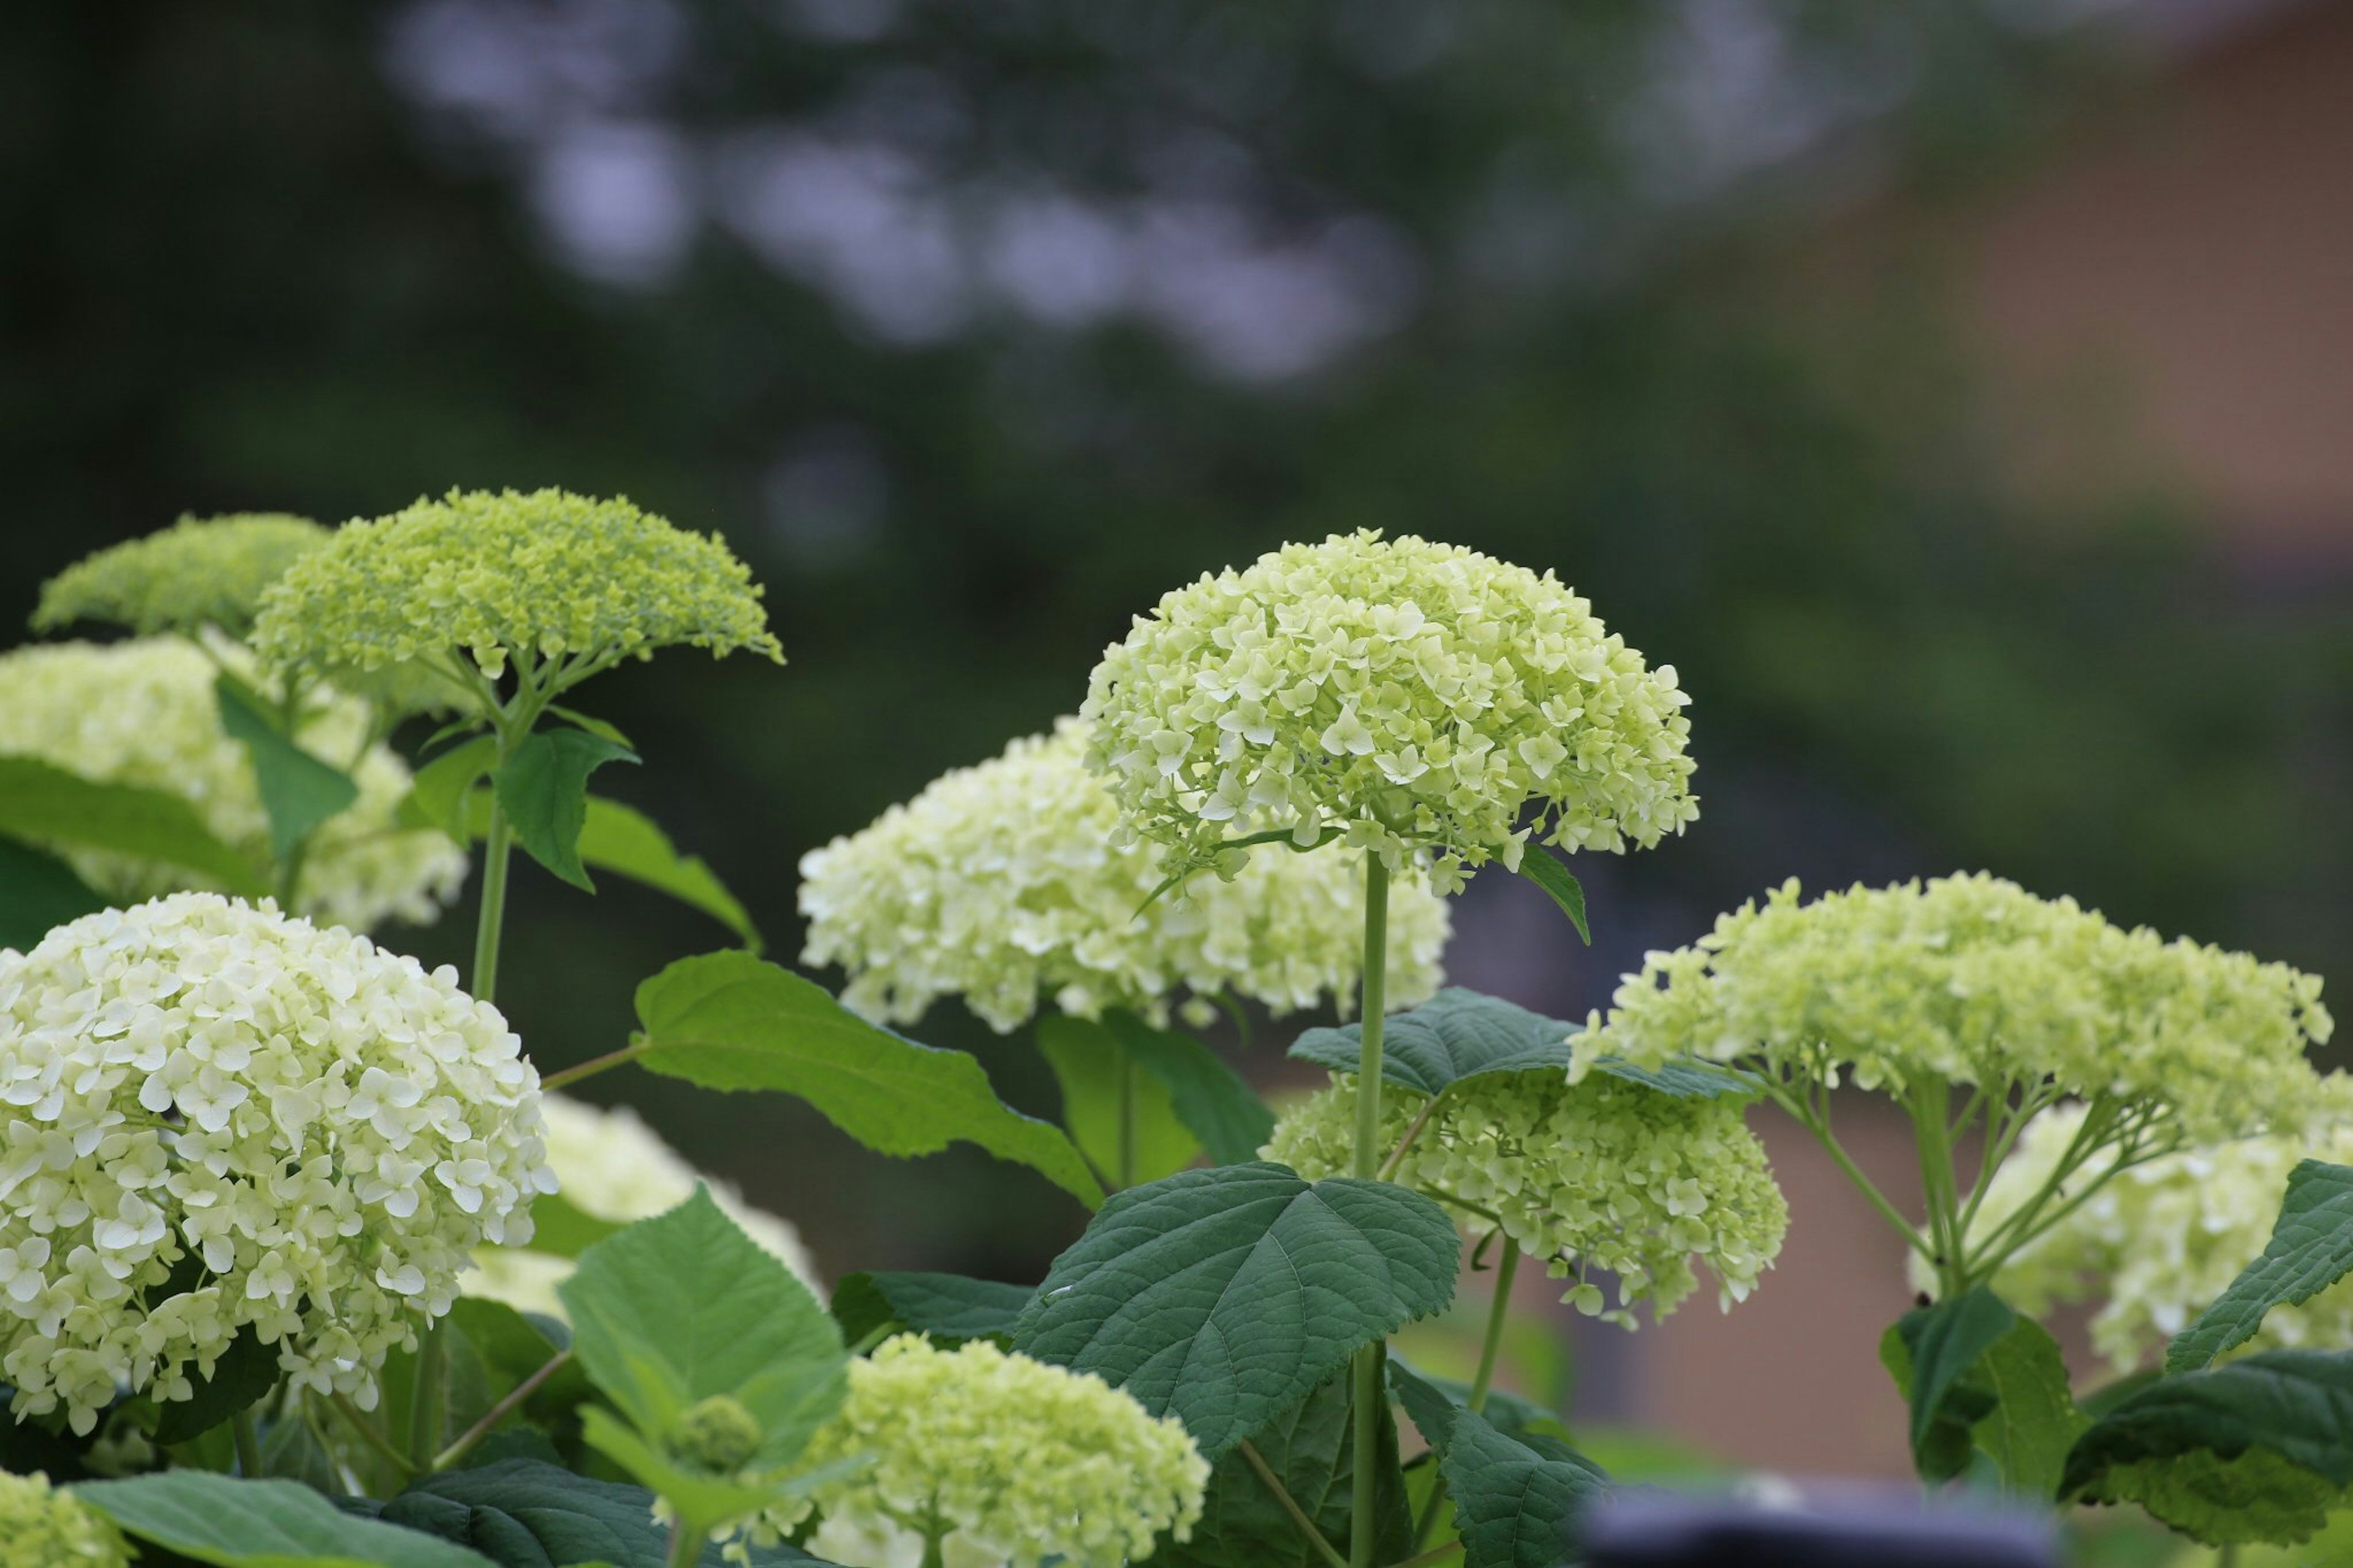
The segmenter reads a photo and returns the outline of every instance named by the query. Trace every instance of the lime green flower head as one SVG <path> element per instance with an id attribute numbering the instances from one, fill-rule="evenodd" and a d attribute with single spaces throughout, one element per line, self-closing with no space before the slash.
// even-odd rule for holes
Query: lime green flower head
<path id="1" fill-rule="evenodd" d="M 211 653 L 182 637 L 157 637 L 99 645 L 74 642 L 21 647 L 0 655 L 0 756 L 27 757 L 96 782 L 163 791 L 184 798 L 216 837 L 266 865 L 269 849 L 269 821 L 247 751 L 222 728 L 215 687 L 219 664 L 252 675 L 250 656 L 216 637 Z M 372 718 L 364 704 L 320 689 L 312 693 L 297 737 L 303 749 L 352 774 L 360 793 L 352 806 L 320 826 L 311 841 L 298 898 L 301 912 L 364 931 L 391 919 L 426 923 L 456 897 L 468 869 L 468 857 L 437 829 L 402 826 L 396 810 L 410 790 L 410 771 L 389 747 L 371 742 Z M 129 902 L 199 883 L 185 868 L 153 860 L 59 846 L 58 849 L 91 888 Z"/>
<path id="2" fill-rule="evenodd" d="M 1188 991 L 1187 1012 L 1206 1011 L 1219 994 L 1259 1000 L 1278 1015 L 1314 1005 L 1327 994 L 1345 1007 L 1362 965 L 1362 880 L 1342 857 L 1274 852 L 1250 859 L 1229 881 L 1203 875 L 1146 904 L 1164 872 L 1151 847 L 1120 837 L 1121 811 L 1104 780 L 1086 767 L 1083 726 L 1065 719 L 1051 735 L 1016 740 L 997 759 L 947 773 L 866 828 L 805 857 L 799 907 L 810 921 L 804 963 L 839 963 L 851 976 L 845 1001 L 879 1019 L 912 1024 L 939 997 L 954 994 L 1001 1033 L 1019 1026 L 1043 1003 L 1088 1019 L 1120 1006 L 1164 1024 L 1173 1002 Z M 1439 958 L 1451 929 L 1444 900 L 1410 884 L 1393 891 L 1388 929 L 1390 995 L 1401 1006 L 1427 998 L 1441 981 Z"/>
<path id="3" fill-rule="evenodd" d="M 1680 1098 L 1606 1075 L 1569 1086 L 1556 1070 L 1479 1075 L 1449 1088 L 1391 1174 L 1450 1207 L 1469 1237 L 1500 1232 L 1559 1279 L 1577 1279 L 1566 1299 L 1585 1312 L 1633 1328 L 1639 1304 L 1662 1319 L 1696 1288 L 1695 1258 L 1715 1275 L 1723 1310 L 1746 1298 L 1780 1251 L 1788 1213 L 1760 1142 L 1744 1123 L 1745 1101 L 1736 1096 Z M 1352 1173 L 1356 1092 L 1354 1075 L 1335 1075 L 1335 1085 L 1302 1101 L 1281 1118 L 1263 1154 L 1314 1180 Z M 1430 1107 L 1428 1097 L 1397 1084 L 1383 1086 L 1382 1147 L 1394 1148 Z M 1596 1269 L 1617 1276 L 1615 1306 L 1585 1276 Z"/>
<path id="4" fill-rule="evenodd" d="M 1649 847 L 1696 818 L 1683 695 L 1670 665 L 1652 669 L 1558 581 L 1462 548 L 1366 531 L 1285 548 L 1169 594 L 1096 667 L 1083 713 L 1092 726 L 1092 753 L 1143 837 L 1167 847 L 1176 869 L 1214 865 L 1238 837 L 1287 831 L 1302 845 L 1335 837 L 1380 851 L 1394 869 L 1419 858 L 1445 891 L 1491 858 L 1515 868 L 1528 836 L 1573 850 Z"/>
<path id="5" fill-rule="evenodd" d="M 419 660 L 461 682 L 496 680 L 512 660 L 533 668 L 543 694 L 551 694 L 628 657 L 646 657 L 660 647 L 685 644 L 720 655 L 744 648 L 783 661 L 749 572 L 717 538 L 687 532 L 628 502 L 544 489 L 529 493 L 457 491 L 371 521 L 353 521 L 301 561 L 267 592 L 253 637 L 257 650 L 274 664 L 308 669 L 371 671 Z"/>
<path id="6" fill-rule="evenodd" d="M 131 1554 L 113 1523 L 68 1492 L 54 1490 L 45 1474 L 17 1475 L 0 1472 L 0 1542 L 5 1542 L 9 1568 L 126 1568 Z"/>
<path id="7" fill-rule="evenodd" d="M 2121 1374 L 2157 1357 L 2267 1246 L 2294 1167 L 2306 1158 L 2353 1163 L 2353 1080 L 2331 1074 L 2322 1089 L 2334 1121 L 2306 1136 L 2250 1138 L 2166 1155 L 2121 1172 L 2010 1257 L 1992 1283 L 2015 1307 L 2037 1316 L 2079 1301 L 2099 1303 L 2089 1323 L 2092 1344 Z M 2001 1222 L 2053 1179 L 2083 1128 L 2087 1109 L 2080 1103 L 2053 1108 L 2031 1121 L 1992 1180 L 1984 1205 L 1988 1223 Z M 2274 1307 L 2239 1353 L 2282 1348 L 2337 1348 L 2353 1343 L 2353 1280 L 2347 1279 L 2300 1303 Z M 1932 1273 L 1915 1260 L 1915 1285 L 1933 1289 Z"/>
<path id="8" fill-rule="evenodd" d="M 1606 1024 L 1577 1038 L 1577 1072 L 1605 1053 L 1649 1066 L 1682 1053 L 1754 1067 L 1780 1091 L 1852 1081 L 1898 1098 L 1944 1083 L 1980 1089 L 1998 1106 L 2011 1090 L 2093 1100 L 2103 1121 L 2095 1138 L 2147 1149 L 2171 1141 L 2203 1142 L 2302 1126 L 2313 1110 L 2316 1078 L 2305 1055 L 2332 1031 L 2318 978 L 2242 954 L 2115 926 L 2070 900 L 2043 900 L 2004 880 L 1979 874 L 1837 893 L 1803 904 L 1796 882 L 1720 919 L 1712 933 L 1692 947 L 1654 955 L 1620 988 Z"/>
<path id="9" fill-rule="evenodd" d="M 867 1561 L 827 1550 L 838 1538 L 843 1545 L 944 1528 L 946 1558 L 1034 1568 L 1057 1558 L 1069 1568 L 1112 1568 L 1149 1560 L 1162 1536 L 1184 1542 L 1199 1517 L 1209 1468 L 1176 1418 L 1151 1416 L 1134 1399 L 1095 1376 L 1050 1366 L 977 1341 L 943 1351 L 921 1337 L 902 1334 L 851 1365 L 848 1398 L 840 1413 L 814 1440 L 806 1457 L 812 1466 L 863 1455 L 872 1462 L 812 1494 L 822 1520 L 811 1548 L 832 1561 Z"/>
<path id="10" fill-rule="evenodd" d="M 31 625 L 37 630 L 52 630 L 80 619 L 112 623 L 143 635 L 171 632 L 191 637 L 210 626 L 241 640 L 249 631 L 263 592 L 300 557 L 327 539 L 329 531 L 309 519 L 286 514 L 253 513 L 203 519 L 185 516 L 170 528 L 100 551 L 46 584 Z"/>

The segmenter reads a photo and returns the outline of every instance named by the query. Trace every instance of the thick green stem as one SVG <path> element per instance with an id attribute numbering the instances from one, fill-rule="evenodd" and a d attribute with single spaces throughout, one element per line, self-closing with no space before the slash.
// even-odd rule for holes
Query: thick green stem
<path id="1" fill-rule="evenodd" d="M 424 1333 L 418 1352 L 407 1446 L 408 1463 L 417 1471 L 429 1470 L 445 1437 L 448 1359 L 448 1321 L 446 1317 L 428 1325 Z"/>
<path id="2" fill-rule="evenodd" d="M 1475 1375 L 1466 1403 L 1469 1409 L 1475 1413 L 1482 1412 L 1488 1398 L 1508 1316 L 1514 1281 L 1521 1254 L 1518 1245 L 1506 1236 L 1495 1273 L 1493 1300 Z"/>
<path id="3" fill-rule="evenodd" d="M 1376 1177 L 1384 1151 L 1380 1140 L 1388 914 L 1389 871 L 1378 850 L 1366 856 L 1366 899 L 1356 1137 L 1354 1153 L 1354 1173 L 1364 1180 Z M 1381 1384 L 1385 1345 L 1378 1341 L 1357 1352 L 1354 1367 L 1352 1529 L 1349 1545 L 1351 1568 L 1372 1568 L 1376 1548 L 1379 1421 L 1383 1405 Z"/>
<path id="4" fill-rule="evenodd" d="M 1137 1098 L 1136 1066 L 1134 1057 L 1124 1045 L 1116 1047 L 1119 1052 L 1117 1160 L 1116 1181 L 1122 1191 L 1135 1185 L 1137 1168 Z"/>
<path id="5" fill-rule="evenodd" d="M 689 1521 L 682 1515 L 673 1521 L 668 1556 L 668 1568 L 692 1568 L 700 1556 L 705 1532 L 690 1527 Z"/>
<path id="6" fill-rule="evenodd" d="M 262 1461 L 258 1434 L 251 1406 L 238 1412 L 230 1419 L 238 1474 L 247 1479 L 259 1479 L 262 1475 Z"/>
<path id="7" fill-rule="evenodd" d="M 512 837 L 511 826 L 494 791 L 485 842 L 485 860 L 474 957 L 470 976 L 470 993 L 478 1001 L 491 1001 L 494 995 L 506 899 Z"/>

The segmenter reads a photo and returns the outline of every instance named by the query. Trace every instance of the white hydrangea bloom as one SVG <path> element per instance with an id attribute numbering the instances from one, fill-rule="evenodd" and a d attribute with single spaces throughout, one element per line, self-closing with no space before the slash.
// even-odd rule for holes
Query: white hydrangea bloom
<path id="1" fill-rule="evenodd" d="M 2353 1082 L 2337 1074 L 2326 1081 L 2325 1100 L 2344 1114 L 2309 1137 L 2255 1137 L 2166 1156 L 2124 1171 L 2012 1257 L 1992 1282 L 1997 1292 L 2033 1316 L 2075 1301 L 2099 1301 L 2089 1327 L 2094 1346 L 2121 1373 L 2160 1356 L 2168 1341 L 2188 1326 L 2267 1245 L 2294 1166 L 2306 1158 L 2353 1164 Z M 2083 1123 L 2084 1108 L 2072 1103 L 2045 1112 L 2030 1124 L 1994 1177 L 1975 1227 L 1980 1234 L 2000 1223 L 2047 1182 Z M 2353 1279 L 2331 1287 L 2300 1305 L 2274 1307 L 2242 1353 L 2263 1349 L 2353 1346 Z M 1933 1275 L 1914 1258 L 1915 1287 L 1933 1289 Z"/>
<path id="2" fill-rule="evenodd" d="M 758 1245 L 822 1295 L 818 1271 L 797 1230 L 787 1221 L 748 1205 L 734 1186 L 704 1176 L 667 1144 L 628 1107 L 602 1108 L 556 1094 L 543 1097 L 546 1163 L 567 1202 L 593 1218 L 623 1225 L 663 1214 L 691 1197 L 698 1181 L 709 1187 L 713 1199 Z M 482 1247 L 463 1284 L 465 1294 L 499 1300 L 524 1311 L 564 1317 L 557 1288 L 574 1271 L 573 1260 L 516 1246 Z"/>
<path id="3" fill-rule="evenodd" d="M 185 798 L 215 836 L 266 864 L 269 826 L 247 752 L 221 728 L 213 685 L 220 666 L 195 643 L 168 636 L 103 644 L 29 645 L 0 655 L 0 754 L 32 758 L 95 781 L 167 791 Z M 306 750 L 351 773 L 360 791 L 353 806 L 320 827 L 304 862 L 299 912 L 363 931 L 393 918 L 420 923 L 433 920 L 462 886 L 469 857 L 438 830 L 401 828 L 394 813 L 409 790 L 410 771 L 386 745 L 367 743 L 372 718 L 364 703 L 335 697 L 319 707 L 300 735 Z M 65 857 L 93 888 L 127 901 L 191 886 L 196 880 L 184 869 L 113 855 L 69 850 Z M 250 673 L 250 658 L 225 641 L 213 649 L 221 660 Z"/>
<path id="4" fill-rule="evenodd" d="M 1258 1000 L 1278 1015 L 1317 1005 L 1327 994 L 1345 1008 L 1357 988 L 1363 933 L 1361 868 L 1353 856 L 1273 851 L 1252 857 L 1230 881 L 1203 873 L 1137 911 L 1164 879 L 1159 850 L 1140 842 L 1121 843 L 1121 809 L 1103 780 L 1085 766 L 1085 727 L 1065 718 L 1051 735 L 1018 739 L 992 762 L 950 772 L 863 830 L 805 856 L 798 905 L 810 922 L 803 963 L 841 965 L 850 975 L 845 1004 L 880 1020 L 913 1023 L 940 996 L 955 995 L 1001 1033 L 1019 1027 L 1043 1002 L 1077 1017 L 1123 1006 L 1163 1024 L 1181 992 L 1191 993 L 1187 1014 L 1198 1019 L 1219 994 Z M 1388 987 L 1392 1005 L 1408 1007 L 1435 993 L 1451 924 L 1445 901 L 1419 884 L 1399 884 L 1390 894 Z"/>
<path id="5" fill-rule="evenodd" d="M 460 991 L 456 973 L 380 950 L 363 937 L 208 893 L 183 893 L 59 926 L 27 953 L 0 952 L 0 1363 L 20 1416 L 64 1407 L 82 1433 L 121 1389 L 184 1401 L 240 1331 L 250 1328 L 298 1385 L 343 1392 L 371 1406 L 383 1358 L 449 1308 L 470 1254 L 483 1242 L 527 1242 L 530 1199 L 554 1184 L 544 1169 L 538 1078 L 499 1012 Z"/>

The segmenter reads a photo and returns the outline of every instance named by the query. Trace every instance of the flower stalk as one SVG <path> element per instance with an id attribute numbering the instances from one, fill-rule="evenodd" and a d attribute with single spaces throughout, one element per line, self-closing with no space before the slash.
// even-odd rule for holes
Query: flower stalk
<path id="1" fill-rule="evenodd" d="M 1365 927 L 1355 1173 L 1360 1179 L 1375 1179 L 1384 1152 L 1380 1131 L 1389 869 L 1378 850 L 1369 850 L 1365 862 Z M 1383 1406 L 1380 1385 L 1385 1346 L 1377 1341 L 1358 1352 L 1354 1364 L 1353 1435 L 1354 1488 L 1350 1547 L 1350 1568 L 1372 1568 L 1376 1543 L 1377 1489 L 1367 1480 L 1377 1472 L 1379 1420 Z"/>

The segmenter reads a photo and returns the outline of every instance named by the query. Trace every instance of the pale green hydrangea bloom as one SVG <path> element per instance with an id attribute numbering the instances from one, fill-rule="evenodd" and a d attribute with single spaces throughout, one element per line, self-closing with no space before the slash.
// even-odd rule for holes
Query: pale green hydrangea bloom
<path id="1" fill-rule="evenodd" d="M 2093 1346 L 2121 1373 L 2160 1355 L 2167 1342 L 2196 1319 L 2266 1247 L 2294 1167 L 2306 1157 L 2353 1164 L 2353 1122 L 2345 1078 L 2331 1076 L 2326 1097 L 2340 1119 L 2307 1137 L 2255 1137 L 2168 1155 L 2122 1172 L 2010 1258 L 1992 1282 L 1997 1291 L 2021 1310 L 2039 1317 L 2062 1305 L 2099 1301 L 2089 1326 Z M 2048 1110 L 2030 1124 L 1993 1179 L 1984 1205 L 1987 1222 L 2000 1222 L 2050 1180 L 2084 1124 L 2085 1108 L 2075 1103 Z M 2353 1279 L 2328 1288 L 2303 1304 L 2274 1307 L 2240 1353 L 2277 1348 L 2342 1348 L 2353 1344 Z M 1915 1285 L 1932 1290 L 1933 1273 L 1914 1260 Z"/>
<path id="2" fill-rule="evenodd" d="M 1770 1084 L 1852 1082 L 1900 1097 L 1914 1084 L 1942 1082 L 2000 1090 L 2035 1085 L 2103 1101 L 2152 1141 L 2182 1136 L 2196 1143 L 2304 1125 L 2317 1080 L 2305 1052 L 2331 1033 L 2318 978 L 2242 954 L 2115 926 L 2071 900 L 2042 900 L 2008 881 L 1979 874 L 1836 893 L 1802 904 L 1796 881 L 1720 919 L 1712 933 L 1692 947 L 1654 954 L 1619 990 L 1607 1022 L 1576 1037 L 1577 1073 L 1607 1053 L 1649 1067 L 1684 1054 L 1758 1068 Z"/>
<path id="3" fill-rule="evenodd" d="M 1145 837 L 1167 847 L 1178 869 L 1215 865 L 1231 838 L 1284 830 L 1304 844 L 1331 835 L 1381 852 L 1394 870 L 1419 858 L 1444 891 L 1492 857 L 1515 868 L 1528 836 L 1574 850 L 1649 847 L 1696 818 L 1683 693 L 1670 665 L 1652 669 L 1558 581 L 1462 548 L 1366 531 L 1285 548 L 1169 594 L 1095 668 L 1083 713 L 1093 727 L 1092 753 Z"/>
<path id="4" fill-rule="evenodd" d="M 1050 735 L 1017 740 L 996 760 L 947 773 L 866 828 L 803 858 L 798 907 L 810 921 L 803 963 L 842 965 L 850 977 L 844 1002 L 874 1018 L 911 1024 L 938 997 L 954 994 L 1001 1033 L 1018 1027 L 1045 1001 L 1064 1014 L 1091 1018 L 1120 1006 L 1163 1023 L 1180 992 L 1189 992 L 1188 1014 L 1198 1016 L 1219 994 L 1259 1000 L 1278 1015 L 1314 1005 L 1328 994 L 1345 1009 L 1356 988 L 1362 958 L 1363 885 L 1345 857 L 1278 852 L 1254 858 L 1230 880 L 1201 876 L 1145 905 L 1164 874 L 1151 847 L 1120 840 L 1121 809 L 1102 778 L 1085 766 L 1083 726 L 1065 719 Z M 1389 994 L 1399 1006 L 1427 999 L 1443 980 L 1439 961 L 1451 928 L 1445 902 L 1421 887 L 1392 892 L 1389 930 Z"/>
<path id="5" fill-rule="evenodd" d="M 99 551 L 46 584 L 32 625 L 46 631 L 82 619 L 121 625 L 142 636 L 171 632 L 193 637 L 210 627 L 241 639 L 249 630 L 263 591 L 301 555 L 325 541 L 329 531 L 309 519 L 286 514 L 251 513 L 208 519 L 184 517 L 168 529 Z"/>
<path id="6" fill-rule="evenodd" d="M 1633 1308 L 1645 1303 L 1663 1318 L 1696 1288 L 1694 1258 L 1708 1266 L 1724 1310 L 1746 1298 L 1779 1251 L 1788 1219 L 1786 1202 L 1737 1098 L 1678 1098 L 1606 1076 L 1571 1086 L 1556 1070 L 1477 1076 L 1450 1089 L 1390 1178 L 1448 1205 L 1468 1237 L 1500 1232 L 1559 1279 L 1578 1279 L 1566 1299 L 1584 1312 L 1634 1328 Z M 1283 1113 L 1263 1154 L 1312 1180 L 1350 1173 L 1355 1166 L 1356 1076 L 1335 1074 L 1335 1082 Z M 1380 1147 L 1393 1150 L 1429 1105 L 1427 1096 L 1389 1083 L 1384 1086 Z M 1617 1276 L 1616 1305 L 1585 1275 L 1598 1268 Z"/>
<path id="7" fill-rule="evenodd" d="M 186 799 L 213 835 L 266 866 L 269 848 L 269 823 L 247 751 L 221 727 L 214 683 L 221 663 L 250 673 L 249 660 L 231 645 L 215 644 L 212 657 L 192 641 L 165 636 L 100 646 L 78 643 L 27 646 L 0 655 L 0 756 L 30 757 L 93 781 L 166 791 Z M 438 830 L 399 826 L 395 813 L 410 788 L 410 771 L 390 748 L 370 742 L 372 718 L 364 703 L 319 693 L 299 734 L 305 749 L 351 773 L 360 791 L 354 805 L 317 829 L 306 857 L 300 897 L 302 913 L 364 931 L 390 919 L 427 923 L 457 895 L 468 870 L 468 856 Z M 92 888 L 124 902 L 190 886 L 199 879 L 182 868 L 67 847 L 60 852 Z"/>
<path id="8" fill-rule="evenodd" d="M 372 671 L 419 660 L 462 680 L 470 670 L 494 681 L 517 657 L 545 666 L 548 687 L 558 689 L 622 659 L 684 643 L 721 655 L 744 648 L 783 661 L 749 571 L 718 538 L 685 531 L 628 502 L 544 489 L 532 493 L 456 491 L 377 520 L 347 523 L 323 547 L 301 558 L 266 593 L 252 640 L 271 663 L 302 669 Z"/>
<path id="9" fill-rule="evenodd" d="M 127 1568 L 131 1554 L 112 1522 L 66 1491 L 53 1489 L 44 1472 L 23 1476 L 0 1471 L 0 1542 L 8 1568 Z"/>
<path id="10" fill-rule="evenodd" d="M 871 1463 L 813 1493 L 828 1558 L 855 1568 L 895 1563 L 909 1533 L 921 1534 L 944 1525 L 946 1561 L 976 1568 L 1035 1568 L 1058 1558 L 1068 1568 L 1113 1568 L 1150 1559 L 1163 1536 L 1183 1542 L 1200 1515 L 1209 1468 L 1176 1418 L 1151 1416 L 1135 1400 L 1091 1373 L 1071 1373 L 974 1341 L 950 1352 L 920 1336 L 901 1334 L 850 1365 L 848 1401 L 806 1453 L 810 1467 L 863 1454 Z M 801 1517 L 772 1518 L 754 1533 L 767 1537 L 798 1523 Z"/>
<path id="11" fill-rule="evenodd" d="M 0 950 L 0 1366 L 20 1417 L 64 1407 L 80 1433 L 123 1388 L 165 1402 L 187 1399 L 239 1332 L 249 1326 L 297 1386 L 346 1394 L 372 1407 L 383 1358 L 449 1308 L 470 1255 L 483 1242 L 528 1242 L 532 1196 L 554 1186 L 543 1166 L 537 1076 L 497 1009 L 463 994 L 454 973 L 378 950 L 364 938 L 208 893 L 185 893 L 58 926 L 26 954 Z"/>
<path id="12" fill-rule="evenodd" d="M 745 1204 L 738 1189 L 699 1173 L 627 1106 L 603 1108 L 559 1094 L 545 1094 L 542 1099 L 545 1164 L 556 1179 L 565 1202 L 594 1219 L 622 1225 L 664 1214 L 691 1197 L 699 1182 L 709 1189 L 715 1203 L 758 1245 L 814 1290 L 821 1289 L 814 1262 L 792 1224 Z M 556 1288 L 575 1271 L 575 1260 L 516 1245 L 480 1248 L 461 1286 L 467 1295 L 495 1300 L 523 1311 L 566 1317 Z"/>

